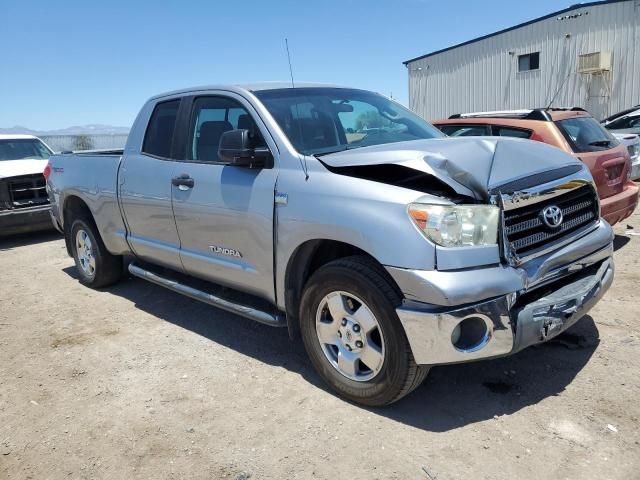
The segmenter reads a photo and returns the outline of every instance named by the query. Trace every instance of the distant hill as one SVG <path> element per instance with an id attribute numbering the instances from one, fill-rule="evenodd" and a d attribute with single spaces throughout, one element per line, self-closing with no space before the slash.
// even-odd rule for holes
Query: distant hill
<path id="1" fill-rule="evenodd" d="M 28 127 L 16 126 L 8 128 L 0 128 L 0 134 L 26 134 L 38 136 L 57 135 L 76 135 L 119 134 L 128 134 L 130 129 L 129 127 L 122 127 L 98 124 L 88 124 L 90 125 L 77 126 L 73 126 L 62 129 L 41 131 L 29 129 Z"/>

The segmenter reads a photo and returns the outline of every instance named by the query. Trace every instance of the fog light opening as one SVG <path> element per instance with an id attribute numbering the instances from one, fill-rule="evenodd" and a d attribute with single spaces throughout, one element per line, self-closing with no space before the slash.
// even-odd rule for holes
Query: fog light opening
<path id="1" fill-rule="evenodd" d="M 479 317 L 468 317 L 461 321 L 454 329 L 451 336 L 452 345 L 459 351 L 464 352 L 471 352 L 476 351 L 484 347 L 488 342 L 490 338 L 490 332 L 484 320 Z"/>

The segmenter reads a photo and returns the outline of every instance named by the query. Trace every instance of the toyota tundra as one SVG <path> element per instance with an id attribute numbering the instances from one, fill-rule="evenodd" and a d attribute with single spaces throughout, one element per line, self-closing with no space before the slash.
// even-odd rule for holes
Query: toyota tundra
<path id="1" fill-rule="evenodd" d="M 107 287 L 121 279 L 124 268 L 134 276 L 195 299 L 269 325 L 288 328 L 292 340 L 301 340 L 317 373 L 342 397 L 368 405 L 390 405 L 419 386 L 431 366 L 501 357 L 555 337 L 583 317 L 608 289 L 613 279 L 612 228 L 600 218 L 600 206 L 593 179 L 584 164 L 559 149 L 535 141 L 494 137 L 449 138 L 401 105 L 381 95 L 363 90 L 311 84 L 291 86 L 270 83 L 250 86 L 223 85 L 180 90 L 152 97 L 143 107 L 133 125 L 124 150 L 52 155 L 46 175 L 55 225 L 63 234 L 82 283 L 93 288 Z"/>

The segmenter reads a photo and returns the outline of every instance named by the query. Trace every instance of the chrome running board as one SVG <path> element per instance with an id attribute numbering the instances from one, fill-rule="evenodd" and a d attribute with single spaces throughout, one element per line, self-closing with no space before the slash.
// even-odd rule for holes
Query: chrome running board
<path id="1" fill-rule="evenodd" d="M 276 312 L 266 312 L 253 307 L 248 306 L 232 302 L 206 292 L 181 283 L 175 280 L 163 277 L 151 271 L 142 268 L 132 263 L 128 267 L 129 272 L 135 276 L 178 293 L 227 311 L 250 319 L 270 326 L 279 327 L 286 327 L 286 322 L 285 317 L 282 313 Z"/>

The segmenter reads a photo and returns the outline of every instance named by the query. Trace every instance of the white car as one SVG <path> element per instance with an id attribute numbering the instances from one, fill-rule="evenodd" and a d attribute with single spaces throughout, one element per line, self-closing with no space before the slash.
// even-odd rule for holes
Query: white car
<path id="1" fill-rule="evenodd" d="M 46 182 L 43 174 L 48 162 L 49 157 L 53 152 L 42 140 L 30 135 L 15 135 L 0 135 L 0 236 L 5 235 L 52 228 L 49 200 L 46 190 Z"/>
<path id="2" fill-rule="evenodd" d="M 638 106 L 625 110 L 609 117 L 601 121 L 601 124 L 612 133 L 640 134 L 640 106 Z"/>
<path id="3" fill-rule="evenodd" d="M 625 145 L 629 153 L 631 160 L 631 164 L 630 177 L 632 180 L 636 180 L 640 179 L 640 136 L 635 134 L 616 133 L 612 132 L 613 135 L 624 145 Z"/>
<path id="4" fill-rule="evenodd" d="M 615 136 L 622 143 L 626 146 L 630 154 L 632 167 L 630 172 L 632 180 L 640 180 L 640 104 L 617 113 L 601 121 L 601 124 Z"/>

